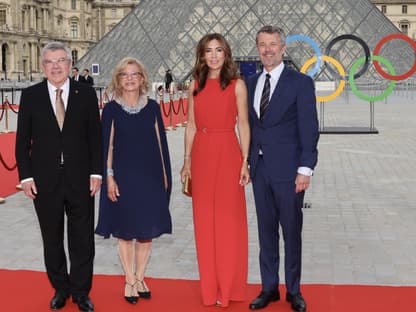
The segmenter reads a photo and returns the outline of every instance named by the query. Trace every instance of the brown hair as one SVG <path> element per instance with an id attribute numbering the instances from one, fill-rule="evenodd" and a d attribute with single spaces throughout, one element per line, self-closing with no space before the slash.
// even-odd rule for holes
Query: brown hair
<path id="1" fill-rule="evenodd" d="M 213 40 L 217 40 L 223 48 L 225 56 L 223 67 L 221 68 L 220 75 L 220 85 L 223 90 L 230 84 L 232 79 L 238 78 L 237 67 L 232 58 L 232 54 L 230 46 L 226 40 L 221 34 L 216 33 L 212 33 L 206 35 L 201 38 L 197 45 L 196 50 L 196 59 L 195 64 L 192 71 L 193 78 L 198 81 L 198 87 L 194 90 L 193 95 L 197 95 L 205 86 L 208 75 L 209 69 L 206 63 L 205 56 L 205 51 L 208 44 L 210 42 Z"/>
<path id="2" fill-rule="evenodd" d="M 143 82 L 140 86 L 139 95 L 141 96 L 147 94 L 150 87 L 150 83 L 147 72 L 144 66 L 140 61 L 135 58 L 131 57 L 126 57 L 121 60 L 116 66 L 113 71 L 111 80 L 108 87 L 109 91 L 114 93 L 115 97 L 121 97 L 121 91 L 120 78 L 119 74 L 129 65 L 133 64 L 138 67 L 139 71 L 143 78 Z"/>
<path id="3" fill-rule="evenodd" d="M 267 26 L 263 26 L 257 33 L 256 36 L 256 44 L 258 44 L 258 38 L 260 33 L 274 34 L 278 34 L 281 45 L 284 46 L 286 42 L 286 37 L 285 33 L 283 29 L 279 27 L 270 25 L 265 25 Z"/>

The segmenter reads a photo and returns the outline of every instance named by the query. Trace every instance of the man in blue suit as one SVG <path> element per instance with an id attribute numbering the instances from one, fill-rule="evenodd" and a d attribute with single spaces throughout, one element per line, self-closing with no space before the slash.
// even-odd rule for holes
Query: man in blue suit
<path id="1" fill-rule="evenodd" d="M 310 77 L 286 67 L 282 61 L 285 50 L 285 35 L 282 29 L 272 26 L 264 26 L 257 32 L 256 43 L 260 59 L 264 67 L 263 71 L 247 79 L 251 133 L 252 137 L 249 159 L 257 215 L 260 250 L 260 265 L 262 284 L 262 290 L 259 296 L 250 303 L 249 308 L 253 310 L 264 308 L 272 301 L 280 300 L 279 286 L 279 223 L 283 234 L 285 253 L 285 279 L 287 291 L 286 298 L 294 311 L 306 311 L 306 303 L 300 292 L 301 264 L 301 235 L 303 219 L 302 209 L 305 190 L 308 188 L 313 170 L 317 162 L 317 144 L 319 136 L 314 83 Z"/>

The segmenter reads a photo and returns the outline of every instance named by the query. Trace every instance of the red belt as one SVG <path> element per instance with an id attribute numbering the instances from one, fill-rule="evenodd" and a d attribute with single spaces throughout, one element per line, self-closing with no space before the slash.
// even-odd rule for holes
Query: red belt
<path id="1" fill-rule="evenodd" d="M 201 128 L 196 130 L 199 132 L 206 133 L 220 133 L 231 132 L 236 131 L 232 128 L 226 129 L 205 128 Z"/>

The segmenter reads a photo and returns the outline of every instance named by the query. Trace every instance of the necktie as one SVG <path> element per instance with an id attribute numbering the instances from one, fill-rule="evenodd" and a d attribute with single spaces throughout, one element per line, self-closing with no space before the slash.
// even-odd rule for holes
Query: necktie
<path id="1" fill-rule="evenodd" d="M 269 104 L 270 92 L 270 77 L 271 77 L 269 73 L 268 74 L 267 72 L 265 81 L 264 86 L 262 93 L 260 105 L 260 119 L 262 120 L 264 116 L 265 111 L 266 111 Z"/>
<path id="2" fill-rule="evenodd" d="M 56 99 L 55 103 L 56 109 L 56 118 L 59 126 L 62 131 L 65 115 L 65 109 L 62 97 L 62 89 L 57 89 L 56 92 Z"/>

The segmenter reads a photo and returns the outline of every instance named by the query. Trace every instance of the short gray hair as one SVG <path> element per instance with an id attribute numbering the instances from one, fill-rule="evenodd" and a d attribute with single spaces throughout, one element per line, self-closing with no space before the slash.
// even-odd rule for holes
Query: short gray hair
<path id="1" fill-rule="evenodd" d="M 267 26 L 264 26 L 257 32 L 256 37 L 256 45 L 258 42 L 258 38 L 260 33 L 276 34 L 277 33 L 279 35 L 280 41 L 282 45 L 285 45 L 286 41 L 286 37 L 285 33 L 283 29 L 279 27 L 270 25 L 265 25 Z"/>
<path id="2" fill-rule="evenodd" d="M 43 62 L 45 55 L 48 51 L 52 51 L 63 50 L 67 55 L 67 59 L 71 61 L 72 63 L 72 55 L 71 51 L 64 43 L 56 41 L 52 42 L 50 42 L 43 47 L 41 53 L 41 57 Z"/>

